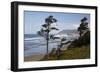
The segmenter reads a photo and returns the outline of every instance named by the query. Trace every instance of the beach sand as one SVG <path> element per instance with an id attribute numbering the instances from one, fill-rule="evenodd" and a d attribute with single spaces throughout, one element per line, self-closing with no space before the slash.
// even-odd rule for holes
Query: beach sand
<path id="1" fill-rule="evenodd" d="M 39 55 L 34 55 L 26 57 L 24 57 L 24 61 L 27 62 L 35 61 L 39 61 L 45 57 L 45 55 L 41 54 Z M 67 48 L 69 44 L 65 45 L 60 49 L 63 51 L 67 50 Z"/>
<path id="2" fill-rule="evenodd" d="M 35 61 L 39 61 L 46 55 L 31 55 L 33 56 L 24 57 L 24 61 L 26 62 Z"/>

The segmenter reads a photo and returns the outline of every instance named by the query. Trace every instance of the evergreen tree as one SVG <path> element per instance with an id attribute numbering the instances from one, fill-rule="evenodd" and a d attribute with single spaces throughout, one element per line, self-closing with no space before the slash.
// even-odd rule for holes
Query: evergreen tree
<path id="1" fill-rule="evenodd" d="M 78 26 L 78 30 L 80 35 L 80 38 L 84 32 L 88 30 L 88 25 L 87 18 L 85 16 L 82 20 L 81 18 L 81 23 L 79 27 Z"/>
<path id="2" fill-rule="evenodd" d="M 50 36 L 52 39 L 53 35 L 48 34 L 53 30 L 59 30 L 55 27 L 51 27 L 51 24 L 56 23 L 58 21 L 51 15 L 49 16 L 45 19 L 45 24 L 43 24 L 41 29 L 42 30 L 38 31 L 38 34 L 44 37 L 45 38 L 46 38 L 47 43 L 46 47 L 47 45 L 47 52 L 46 56 L 47 54 L 47 59 L 49 59 L 49 53 L 48 48 Z"/>

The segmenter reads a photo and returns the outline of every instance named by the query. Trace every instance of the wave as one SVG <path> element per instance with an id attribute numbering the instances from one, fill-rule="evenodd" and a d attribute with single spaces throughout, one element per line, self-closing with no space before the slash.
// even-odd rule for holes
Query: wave
<path id="1" fill-rule="evenodd" d="M 23 39 L 26 41 L 37 40 L 45 39 L 42 37 L 35 37 L 31 38 L 27 38 Z"/>

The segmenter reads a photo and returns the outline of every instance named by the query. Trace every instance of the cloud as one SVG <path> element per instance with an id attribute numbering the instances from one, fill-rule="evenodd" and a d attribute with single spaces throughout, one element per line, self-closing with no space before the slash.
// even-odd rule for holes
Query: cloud
<path id="1" fill-rule="evenodd" d="M 79 24 L 73 24 L 73 26 L 72 24 L 73 28 L 77 29 L 79 26 Z"/>

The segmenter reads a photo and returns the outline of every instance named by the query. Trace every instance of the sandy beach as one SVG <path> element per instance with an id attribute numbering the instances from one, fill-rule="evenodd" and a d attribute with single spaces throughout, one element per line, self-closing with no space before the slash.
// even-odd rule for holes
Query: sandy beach
<path id="1" fill-rule="evenodd" d="M 39 61 L 44 58 L 45 55 L 41 54 L 42 55 L 33 55 L 25 57 L 24 58 L 25 63 L 26 62 L 35 61 Z M 64 45 L 61 49 L 63 51 L 65 51 L 67 48 L 69 44 L 68 45 Z"/>
<path id="2" fill-rule="evenodd" d="M 24 57 L 24 61 L 26 62 L 30 61 L 28 62 L 33 61 L 38 61 L 42 59 L 45 55 L 31 55 L 33 56 Z"/>

